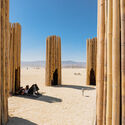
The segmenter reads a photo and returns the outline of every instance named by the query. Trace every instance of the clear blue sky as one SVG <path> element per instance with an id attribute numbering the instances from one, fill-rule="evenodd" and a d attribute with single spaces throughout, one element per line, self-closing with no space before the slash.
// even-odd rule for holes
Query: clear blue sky
<path id="1" fill-rule="evenodd" d="M 97 0 L 10 0 L 10 22 L 18 22 L 21 24 L 22 28 L 22 61 L 28 61 L 45 60 L 46 50 L 46 37 L 50 35 L 58 35 L 61 37 L 62 41 L 62 60 L 84 61 L 86 61 L 86 39 L 90 37 L 91 38 L 96 36 L 97 34 Z"/>

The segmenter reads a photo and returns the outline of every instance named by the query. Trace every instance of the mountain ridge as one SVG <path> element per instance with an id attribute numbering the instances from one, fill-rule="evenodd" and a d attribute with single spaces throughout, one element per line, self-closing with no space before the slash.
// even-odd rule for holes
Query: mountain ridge
<path id="1" fill-rule="evenodd" d="M 62 61 L 62 68 L 85 68 L 86 66 L 86 62 L 80 62 L 69 60 L 65 61 Z M 45 67 L 45 63 L 47 62 L 44 61 L 22 61 L 21 64 L 22 67 Z"/>

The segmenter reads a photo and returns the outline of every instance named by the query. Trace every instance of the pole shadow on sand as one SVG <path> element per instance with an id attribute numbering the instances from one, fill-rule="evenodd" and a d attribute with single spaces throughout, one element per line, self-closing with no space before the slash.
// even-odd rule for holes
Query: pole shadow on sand
<path id="1" fill-rule="evenodd" d="M 19 95 L 14 97 L 17 97 L 29 99 L 32 99 L 38 101 L 43 101 L 49 103 L 51 103 L 62 102 L 62 99 L 61 99 L 54 97 L 49 96 L 40 94 L 41 95 L 39 95 L 36 97 L 35 97 L 31 95 Z"/>
<path id="2" fill-rule="evenodd" d="M 57 87 L 68 88 L 80 90 L 95 90 L 95 89 L 92 85 L 92 87 L 87 86 L 83 86 L 73 85 L 58 85 L 56 86 L 51 86 L 53 87 Z"/>
<path id="3" fill-rule="evenodd" d="M 25 119 L 20 118 L 16 117 L 9 117 L 9 121 L 8 121 L 7 125 L 38 125 L 34 123 Z"/>

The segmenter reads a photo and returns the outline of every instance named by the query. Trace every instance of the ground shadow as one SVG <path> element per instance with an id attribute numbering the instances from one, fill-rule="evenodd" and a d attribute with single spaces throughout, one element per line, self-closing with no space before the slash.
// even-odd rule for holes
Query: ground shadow
<path id="1" fill-rule="evenodd" d="M 58 85 L 53 87 L 57 87 L 70 88 L 80 90 L 95 90 L 95 88 L 93 87 L 84 86 L 72 85 Z"/>
<path id="2" fill-rule="evenodd" d="M 34 123 L 25 119 L 20 118 L 16 117 L 10 117 L 8 122 L 7 125 L 38 125 Z"/>
<path id="3" fill-rule="evenodd" d="M 19 95 L 15 97 L 27 98 L 25 99 L 31 99 L 39 101 L 43 101 L 49 103 L 50 103 L 63 102 L 61 101 L 63 100 L 58 98 L 45 95 L 40 95 L 42 94 L 39 95 L 36 97 L 29 95 L 31 96 L 27 95 Z"/>

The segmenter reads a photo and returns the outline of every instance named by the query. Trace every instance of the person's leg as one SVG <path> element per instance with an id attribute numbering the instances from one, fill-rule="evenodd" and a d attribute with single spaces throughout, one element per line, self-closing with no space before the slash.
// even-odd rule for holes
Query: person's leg
<path id="1" fill-rule="evenodd" d="M 28 93 L 29 94 L 33 94 L 33 85 L 32 85 L 29 90 Z"/>
<path id="2" fill-rule="evenodd" d="M 37 84 L 33 85 L 35 86 L 37 92 L 39 89 L 39 88 Z"/>
<path id="3" fill-rule="evenodd" d="M 36 87 L 37 86 L 33 85 L 33 95 L 36 96 L 35 92 L 36 94 Z"/>

